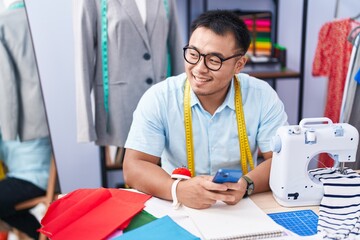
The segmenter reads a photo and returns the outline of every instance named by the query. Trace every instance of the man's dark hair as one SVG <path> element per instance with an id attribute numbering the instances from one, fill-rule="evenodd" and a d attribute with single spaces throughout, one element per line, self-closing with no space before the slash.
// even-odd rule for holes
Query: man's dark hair
<path id="1" fill-rule="evenodd" d="M 249 31 L 243 20 L 240 19 L 234 12 L 227 10 L 212 10 L 203 13 L 196 19 L 192 22 L 190 29 L 190 34 L 192 34 L 197 28 L 202 27 L 208 28 L 217 34 L 223 36 L 228 33 L 234 34 L 237 46 L 242 49 L 243 53 L 245 54 L 249 47 L 251 40 Z"/>

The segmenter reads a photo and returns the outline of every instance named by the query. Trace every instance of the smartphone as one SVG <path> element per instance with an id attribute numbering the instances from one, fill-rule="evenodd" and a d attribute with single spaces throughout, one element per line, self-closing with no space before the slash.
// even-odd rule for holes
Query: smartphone
<path id="1" fill-rule="evenodd" d="M 238 182 L 240 178 L 242 175 L 242 170 L 234 169 L 219 169 L 215 175 L 213 179 L 213 182 L 217 183 L 234 182 L 234 183 Z"/>

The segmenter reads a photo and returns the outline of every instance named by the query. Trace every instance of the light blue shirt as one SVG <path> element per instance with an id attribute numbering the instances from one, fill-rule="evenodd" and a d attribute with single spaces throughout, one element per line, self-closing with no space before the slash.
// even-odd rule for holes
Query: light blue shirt
<path id="1" fill-rule="evenodd" d="M 132 125 L 126 143 L 124 147 L 160 157 L 162 166 L 170 175 L 176 167 L 187 166 L 187 157 L 185 141 L 184 114 L 183 105 L 184 89 L 186 73 L 169 78 L 151 87 L 142 97 L 134 113 Z M 234 88 L 233 82 L 224 102 L 213 115 L 204 110 L 195 94 L 191 90 L 191 103 L 195 168 L 196 175 L 214 175 L 219 168 L 228 168 L 241 169 L 240 162 L 240 152 L 234 98 Z M 240 72 L 238 76 L 240 82 L 246 126 L 250 146 L 256 166 L 257 147 L 263 152 L 270 152 L 270 142 L 278 127 L 287 124 L 287 116 L 284 110 L 284 106 L 275 91 L 265 82 Z"/>
<path id="2" fill-rule="evenodd" d="M 49 172 L 51 156 L 51 145 L 49 137 L 47 137 L 31 140 L 21 142 L 17 140 L 11 141 L 2 141 L 1 134 L 0 132 L 0 158 L 5 164 L 8 170 L 7 177 L 12 177 L 28 181 L 32 183 L 42 189 L 46 190 L 48 184 Z"/>

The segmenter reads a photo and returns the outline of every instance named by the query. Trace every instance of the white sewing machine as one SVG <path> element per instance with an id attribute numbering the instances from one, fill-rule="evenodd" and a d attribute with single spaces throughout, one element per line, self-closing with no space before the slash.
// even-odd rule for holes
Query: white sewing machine
<path id="1" fill-rule="evenodd" d="M 319 205 L 324 193 L 322 183 L 313 181 L 308 174 L 308 166 L 311 159 L 320 153 L 330 153 L 336 164 L 356 161 L 356 154 L 359 138 L 359 134 L 356 128 L 346 123 L 333 124 L 331 120 L 327 118 L 308 118 L 300 121 L 299 125 L 285 126 L 279 128 L 276 135 L 272 140 L 272 147 L 273 155 L 270 176 L 270 187 L 276 200 L 280 205 L 289 207 L 296 206 Z"/>

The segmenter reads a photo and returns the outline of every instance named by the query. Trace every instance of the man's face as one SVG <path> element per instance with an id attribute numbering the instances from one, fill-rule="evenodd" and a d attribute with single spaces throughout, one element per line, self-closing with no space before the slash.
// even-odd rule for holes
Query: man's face
<path id="1" fill-rule="evenodd" d="M 205 66 L 203 56 L 195 66 L 185 61 L 185 69 L 192 89 L 199 98 L 204 97 L 217 97 L 222 98 L 226 96 L 227 90 L 233 76 L 242 69 L 246 61 L 244 57 L 236 57 L 223 62 L 221 68 L 217 71 L 210 70 Z M 209 29 L 202 27 L 195 30 L 192 34 L 189 41 L 189 47 L 194 48 L 202 54 L 214 53 L 223 58 L 229 57 L 239 52 L 239 49 L 236 47 L 234 35 L 229 33 L 223 36 L 218 35 Z"/>

